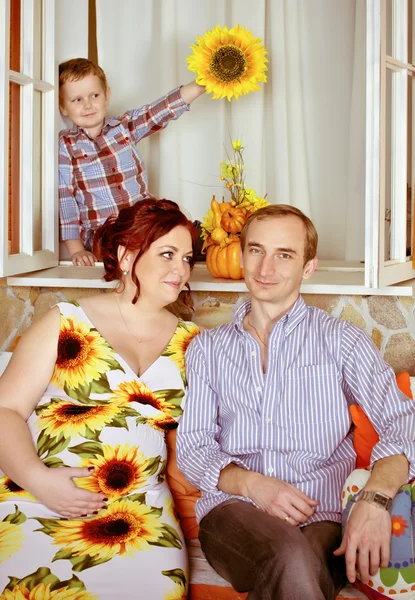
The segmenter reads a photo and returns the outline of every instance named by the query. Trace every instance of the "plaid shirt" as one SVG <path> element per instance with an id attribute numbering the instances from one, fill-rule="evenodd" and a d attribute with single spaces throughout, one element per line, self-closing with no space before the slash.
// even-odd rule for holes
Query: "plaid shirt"
<path id="1" fill-rule="evenodd" d="M 132 205 L 138 200 L 151 196 L 148 190 L 148 180 L 143 160 L 135 145 L 141 139 L 166 127 L 169 121 L 177 118 L 190 107 L 182 99 L 179 87 L 158 100 L 135 110 L 129 111 L 120 117 L 107 119 L 101 132 L 96 138 L 91 139 L 84 129 L 75 125 L 69 130 L 61 131 L 59 137 L 59 192 L 60 214 L 60 235 L 62 240 L 81 239 L 88 247 L 92 239 L 93 233 L 111 215 L 117 215 L 121 208 Z"/>

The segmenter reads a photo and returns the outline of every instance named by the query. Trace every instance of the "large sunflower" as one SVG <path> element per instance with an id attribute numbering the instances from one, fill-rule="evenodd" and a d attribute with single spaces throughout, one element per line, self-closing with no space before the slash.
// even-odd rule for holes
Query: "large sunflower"
<path id="1" fill-rule="evenodd" d="M 126 444 L 122 448 L 119 444 L 114 447 L 107 445 L 102 446 L 103 456 L 97 455 L 95 459 L 88 458 L 83 460 L 82 466 L 88 467 L 95 466 L 94 472 L 88 477 L 77 480 L 77 485 L 85 489 L 95 492 L 104 494 L 110 499 L 115 499 L 126 495 L 139 488 L 146 482 L 147 476 L 145 472 L 148 461 L 147 457 L 135 447 Z"/>
<path id="2" fill-rule="evenodd" d="M 99 380 L 102 374 L 109 370 L 110 366 L 107 361 L 112 361 L 112 350 L 98 332 L 87 323 L 78 320 L 74 317 L 66 317 L 62 315 L 61 320 L 57 359 L 51 382 L 63 389 L 65 385 L 73 389 L 95 380 Z"/>
<path id="3" fill-rule="evenodd" d="M 96 518 L 84 519 L 59 520 L 51 529 L 50 535 L 54 538 L 56 544 L 64 547 L 66 551 L 71 551 L 75 557 L 88 555 L 99 560 L 108 561 L 118 554 L 131 556 L 137 551 L 148 549 L 150 543 L 155 543 L 162 534 L 163 523 L 151 507 L 140 503 L 126 500 L 120 500 L 109 505 L 105 511 L 101 511 Z"/>
<path id="4" fill-rule="evenodd" d="M 266 57 L 267 53 L 260 38 L 254 38 L 251 31 L 247 31 L 245 27 L 236 26 L 230 29 L 218 25 L 211 31 L 207 31 L 202 38 L 197 35 L 197 43 L 191 46 L 193 53 L 187 59 L 189 69 L 197 74 L 196 82 L 206 88 L 207 93 L 213 93 L 212 98 L 214 99 L 227 97 L 229 101 L 234 96 L 236 100 L 242 94 L 246 94 L 251 91 L 260 89 L 257 82 L 266 82 L 267 61 Z"/>
<path id="5" fill-rule="evenodd" d="M 55 437 L 61 434 L 66 438 L 71 438 L 78 435 L 85 436 L 86 428 L 92 431 L 100 431 L 114 419 L 122 410 L 119 403 L 110 401 L 104 404 L 77 404 L 66 401 L 57 401 L 53 400 L 50 403 L 43 405 L 37 409 L 38 417 L 38 426 L 51 436 Z"/>
<path id="6" fill-rule="evenodd" d="M 51 584 L 40 583 L 31 589 L 29 589 L 23 584 L 18 584 L 11 590 L 5 589 L 2 595 L 0 595 L 0 600 L 96 600 L 98 596 L 89 594 L 86 590 L 67 586 L 54 590 L 50 590 Z"/>
<path id="7" fill-rule="evenodd" d="M 0 563 L 11 557 L 14 553 L 18 551 L 22 545 L 23 541 L 23 533 L 20 527 L 7 521 L 0 521 Z"/>
<path id="8" fill-rule="evenodd" d="M 19 486 L 8 477 L 4 474 L 0 479 L 0 502 L 7 500 L 9 500 L 13 497 L 25 498 L 28 499 L 35 500 L 34 496 Z"/>
<path id="9" fill-rule="evenodd" d="M 184 373 L 185 363 L 185 353 L 189 344 L 192 340 L 200 331 L 198 326 L 193 323 L 189 323 L 181 322 L 169 344 L 163 353 L 176 363 L 182 373 Z"/>

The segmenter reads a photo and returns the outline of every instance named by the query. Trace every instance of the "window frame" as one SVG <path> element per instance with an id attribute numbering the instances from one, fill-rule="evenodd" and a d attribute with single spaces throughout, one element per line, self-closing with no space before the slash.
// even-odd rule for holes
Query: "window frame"
<path id="1" fill-rule="evenodd" d="M 4 167 L 0 175 L 0 209 L 3 215 L 3 244 L 0 243 L 0 276 L 26 273 L 59 265 L 59 237 L 57 175 L 58 171 L 57 158 L 57 69 L 55 63 L 54 37 L 55 31 L 55 0 L 43 0 L 42 29 L 44 39 L 42 45 L 43 81 L 33 80 L 33 45 L 34 33 L 33 3 L 37 0 L 21 0 L 23 17 L 21 50 L 22 62 L 28 70 L 29 75 L 9 71 L 10 0 L 0 0 L 0 51 L 0 101 L 0 116 L 4 125 L 0 130 L 0 148 L 4 149 Z M 384 218 L 385 202 L 385 126 L 386 104 L 385 81 L 387 67 L 402 73 L 406 83 L 408 65 L 386 56 L 385 30 L 386 22 L 386 0 L 366 0 L 366 137 L 365 244 L 364 284 L 367 291 L 415 278 L 415 271 L 400 242 L 404 226 L 403 222 L 404 208 L 399 193 L 393 194 L 393 206 L 394 214 L 392 235 L 394 251 L 398 258 L 391 261 L 384 261 L 385 235 Z M 30 111 L 32 122 L 26 111 L 24 124 L 28 143 L 32 145 L 33 121 L 33 89 L 44 91 L 43 114 L 44 128 L 42 149 L 44 170 L 42 208 L 42 246 L 45 250 L 33 251 L 33 177 L 20 178 L 21 189 L 20 234 L 23 244 L 22 253 L 9 256 L 7 247 L 8 205 L 7 199 L 8 131 L 8 95 L 9 81 L 14 81 L 22 85 Z M 402 132 L 402 117 L 397 122 L 399 152 L 394 155 L 394 164 L 402 166 L 402 156 L 406 156 L 406 132 Z M 23 157 L 22 174 L 28 168 L 33 171 L 33 156 L 29 151 Z M 397 23 L 401 23 L 399 16 L 409 0 L 394 0 L 394 6 L 397 13 Z M 404 92 L 405 83 L 396 91 L 395 104 L 403 97 L 406 104 L 407 96 Z M 413 223 L 414 188 L 412 184 L 412 234 L 415 238 Z M 402 172 L 396 179 L 396 190 L 400 185 L 402 194 Z M 414 166 L 415 154 L 413 150 L 411 159 Z M 400 33 L 406 37 L 401 25 Z M 411 99 L 415 105 L 415 92 Z M 415 135 L 411 135 L 413 147 Z M 415 240 L 412 249 L 415 256 Z M 334 266 L 329 270 L 339 270 Z"/>
<path id="2" fill-rule="evenodd" d="M 55 63 L 55 0 L 42 0 L 41 9 L 41 27 L 36 28 L 34 11 L 37 0 L 21 0 L 21 19 L 20 72 L 10 70 L 10 0 L 0 0 L 0 122 L 4 124 L 0 129 L 0 148 L 3 148 L 3 167 L 0 171 L 0 210 L 3 218 L 0 222 L 2 233 L 2 240 L 0 244 L 0 276 L 4 276 L 34 271 L 55 266 L 59 263 L 59 237 L 57 224 L 58 214 L 57 175 L 56 95 L 57 70 Z M 8 174 L 9 152 L 9 87 L 12 82 L 21 86 L 20 125 L 20 178 L 19 211 L 20 253 L 9 254 L 8 233 L 8 191 L 9 183 Z M 34 124 L 36 116 L 34 112 L 34 92 L 42 93 L 42 139 L 40 160 L 42 165 L 41 184 L 41 200 L 42 214 L 41 229 L 42 249 L 34 251 L 34 220 L 35 216 L 34 189 Z M 40 41 L 41 53 L 42 79 L 34 78 L 34 57 L 35 40 Z"/>
<path id="3" fill-rule="evenodd" d="M 415 249 L 412 242 L 412 257 L 406 257 L 406 230 L 407 208 L 406 202 L 407 168 L 407 97 L 408 74 L 415 73 L 415 66 L 402 59 L 407 52 L 407 30 L 408 0 L 392 0 L 392 35 L 393 53 L 397 58 L 387 55 L 386 38 L 387 0 L 367 0 L 366 67 L 367 98 L 366 103 L 366 193 L 365 258 L 365 285 L 369 288 L 379 288 L 415 278 L 412 262 Z M 391 202 L 391 252 L 395 259 L 385 260 L 386 237 L 384 224 L 386 189 L 386 149 L 387 105 L 386 82 L 388 68 L 396 75 L 392 87 L 392 104 L 390 108 L 392 129 Z M 412 233 L 413 237 L 414 219 L 413 211 L 414 199 L 414 181 L 411 189 Z M 414 137 L 412 133 L 412 179 L 414 176 Z M 411 104 L 414 108 L 415 98 L 413 94 Z"/>

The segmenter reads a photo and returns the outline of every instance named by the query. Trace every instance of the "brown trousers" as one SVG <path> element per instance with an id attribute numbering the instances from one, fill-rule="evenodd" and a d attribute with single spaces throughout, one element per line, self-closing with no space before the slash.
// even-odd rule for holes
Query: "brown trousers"
<path id="1" fill-rule="evenodd" d="M 344 557 L 334 557 L 332 553 L 341 543 L 341 524 L 328 521 L 316 522 L 302 528 L 295 527 L 258 509 L 250 503 L 234 499 L 222 503 L 201 520 L 199 537 L 203 551 L 212 567 L 239 592 L 249 592 L 248 600 L 333 600 L 346 582 Z"/>

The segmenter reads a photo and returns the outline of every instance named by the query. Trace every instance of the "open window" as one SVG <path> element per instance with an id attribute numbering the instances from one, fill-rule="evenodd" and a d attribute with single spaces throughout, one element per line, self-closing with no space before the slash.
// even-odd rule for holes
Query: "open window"
<path id="1" fill-rule="evenodd" d="M 58 264 L 57 190 L 56 186 L 57 174 L 57 144 L 55 127 L 56 113 L 55 83 L 56 75 L 54 44 L 55 14 L 54 0 L 0 0 L 0 117 L 2 125 L 0 129 L 0 145 L 3 164 L 0 170 L 0 204 L 1 210 L 0 275 L 9 275 L 47 268 Z"/>
<path id="2" fill-rule="evenodd" d="M 415 74 L 414 17 L 414 0 L 367 0 L 367 93 L 366 116 L 366 269 L 365 286 L 376 288 L 415 278 L 413 231 L 414 215 L 414 113 L 415 99 L 413 78 Z"/>

